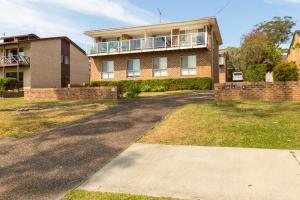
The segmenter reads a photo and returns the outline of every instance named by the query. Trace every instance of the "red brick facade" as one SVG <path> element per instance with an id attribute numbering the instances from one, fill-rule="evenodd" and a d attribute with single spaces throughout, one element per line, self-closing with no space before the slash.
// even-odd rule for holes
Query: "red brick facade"
<path id="1" fill-rule="evenodd" d="M 212 77 L 212 53 L 210 48 L 205 48 L 201 49 L 191 49 L 179 50 L 165 51 L 153 52 L 135 53 L 129 54 L 111 55 L 103 56 L 91 57 L 91 80 L 101 80 L 102 64 L 103 61 L 114 61 L 114 80 L 146 79 L 173 78 L 205 77 Z M 195 54 L 197 57 L 196 65 L 197 63 L 197 74 L 192 76 L 185 76 L 181 75 L 181 56 L 190 56 Z M 168 76 L 162 77 L 153 77 L 153 59 L 158 57 L 167 57 L 168 72 Z M 130 78 L 127 77 L 127 61 L 130 59 L 140 59 L 141 71 L 140 77 Z M 213 70 L 215 79 L 213 80 L 218 83 L 218 46 L 216 43 L 214 53 L 215 58 L 213 63 L 215 70 Z"/>
<path id="2" fill-rule="evenodd" d="M 24 95 L 25 99 L 30 100 L 35 100 L 39 99 L 46 100 L 80 100 L 87 99 L 91 100 L 112 99 L 117 99 L 118 97 L 117 87 L 79 87 L 77 88 L 51 88 L 31 89 L 27 89 L 24 91 Z"/>
<path id="3" fill-rule="evenodd" d="M 263 82 L 259 83 L 250 83 L 244 82 L 246 83 L 231 83 L 215 84 L 215 92 L 217 100 L 257 100 L 278 101 L 300 101 L 300 82 L 281 82 L 267 83 Z"/>

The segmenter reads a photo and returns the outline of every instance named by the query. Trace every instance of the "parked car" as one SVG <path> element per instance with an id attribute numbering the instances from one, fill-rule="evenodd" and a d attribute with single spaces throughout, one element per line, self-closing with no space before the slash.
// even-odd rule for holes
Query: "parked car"
<path id="1" fill-rule="evenodd" d="M 244 81 L 243 74 L 242 72 L 233 72 L 233 81 L 236 82 L 243 82 Z"/>

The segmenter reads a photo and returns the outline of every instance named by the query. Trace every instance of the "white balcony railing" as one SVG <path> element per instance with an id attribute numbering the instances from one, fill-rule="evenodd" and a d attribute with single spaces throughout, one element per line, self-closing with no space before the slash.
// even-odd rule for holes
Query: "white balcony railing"
<path id="1" fill-rule="evenodd" d="M 11 65 L 18 65 L 16 64 L 23 65 L 30 65 L 30 57 L 26 56 L 18 55 L 20 56 L 4 56 L 6 57 L 0 56 L 0 66 Z"/>
<path id="2" fill-rule="evenodd" d="M 192 33 L 188 34 L 174 35 L 154 37 L 150 37 L 135 39 L 115 41 L 103 42 L 96 43 L 92 45 L 87 46 L 87 55 L 102 54 L 114 54 L 131 52 L 138 51 L 147 51 L 158 50 L 171 49 L 182 48 L 207 47 L 207 32 L 200 32 L 198 33 Z"/>

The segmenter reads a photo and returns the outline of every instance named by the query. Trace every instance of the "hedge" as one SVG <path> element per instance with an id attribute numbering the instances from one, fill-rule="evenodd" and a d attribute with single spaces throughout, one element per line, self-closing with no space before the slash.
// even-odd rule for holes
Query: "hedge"
<path id="1" fill-rule="evenodd" d="M 15 78 L 0 78 L 0 91 L 11 90 L 19 88 L 20 85 Z"/>
<path id="2" fill-rule="evenodd" d="M 265 82 L 267 70 L 267 65 L 263 64 L 255 64 L 257 65 L 252 65 L 247 68 L 245 76 L 246 80 L 250 82 Z"/>
<path id="3" fill-rule="evenodd" d="M 274 67 L 273 72 L 273 76 L 275 81 L 298 81 L 299 79 L 299 71 L 298 67 L 295 63 L 289 62 L 283 62 Z"/>
<path id="4" fill-rule="evenodd" d="M 164 79 L 142 80 L 132 80 L 110 81 L 92 81 L 92 83 L 91 83 L 93 87 L 100 86 L 117 86 L 119 89 L 121 93 L 123 93 L 127 92 L 133 87 L 139 87 L 142 92 L 149 92 L 164 91 L 187 90 L 211 90 L 212 86 L 211 82 L 211 78 L 178 78 L 176 79 Z"/>

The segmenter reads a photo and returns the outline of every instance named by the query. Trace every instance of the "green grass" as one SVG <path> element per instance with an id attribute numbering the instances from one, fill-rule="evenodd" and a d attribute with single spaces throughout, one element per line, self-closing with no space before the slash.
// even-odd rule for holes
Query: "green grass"
<path id="1" fill-rule="evenodd" d="M 65 123 L 71 122 L 96 113 L 109 107 L 115 105 L 115 103 L 111 101 L 82 100 L 78 101 L 28 101 L 23 98 L 14 98 L 10 99 L 0 99 L 0 137 L 10 137 L 19 138 L 26 137 L 44 130 L 55 127 L 61 125 Z M 41 109 L 39 110 L 32 110 L 24 112 L 17 112 L 18 108 Z"/>
<path id="2" fill-rule="evenodd" d="M 213 146 L 232 147 L 266 148 L 283 149 L 300 149 L 300 103 L 295 103 L 289 102 L 279 103 L 252 101 L 207 101 L 188 105 L 178 109 L 172 113 L 163 121 L 141 139 L 140 142 L 145 143 L 170 144 L 187 145 Z"/>
<path id="3" fill-rule="evenodd" d="M 175 95 L 184 94 L 191 94 L 195 92 L 196 92 L 198 91 L 190 90 L 180 90 L 176 91 L 172 91 L 158 92 L 143 92 L 140 94 L 138 95 L 141 97 L 146 97 L 161 96 Z"/>
<path id="4" fill-rule="evenodd" d="M 115 193 L 106 193 L 94 192 L 90 192 L 82 190 L 75 190 L 70 192 L 61 200 L 171 200 L 171 198 L 158 198 L 140 195 L 119 194 Z"/>

